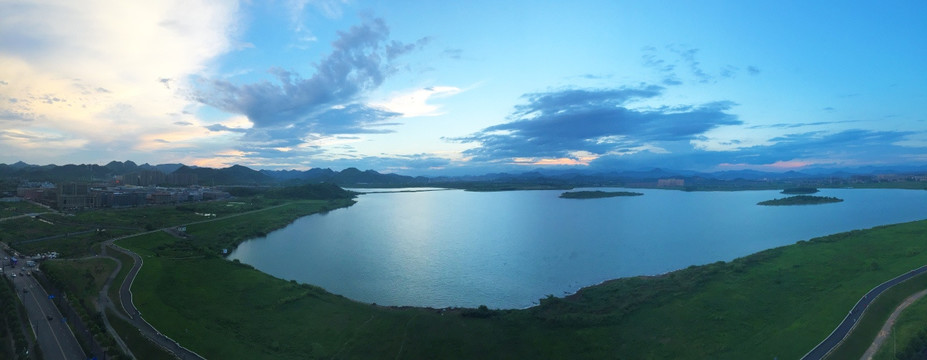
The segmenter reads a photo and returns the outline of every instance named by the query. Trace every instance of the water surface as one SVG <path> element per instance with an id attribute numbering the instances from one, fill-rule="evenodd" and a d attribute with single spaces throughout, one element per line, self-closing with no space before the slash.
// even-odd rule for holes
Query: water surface
<path id="1" fill-rule="evenodd" d="M 612 278 L 659 274 L 693 265 L 730 260 L 762 250 L 838 232 L 927 218 L 927 191 L 884 189 L 825 189 L 815 195 L 840 197 L 846 201 L 840 203 L 800 206 L 757 206 L 757 202 L 785 196 L 773 191 L 701 192 L 643 189 L 630 189 L 645 196 L 592 199 L 559 199 L 560 191 L 467 192 L 459 190 L 365 194 L 359 197 L 357 205 L 323 214 L 307 216 L 263 238 L 243 242 L 230 256 L 272 275 L 321 286 L 330 291 L 360 301 L 380 304 L 441 307 L 486 305 L 492 308 L 524 308 L 550 293 L 559 296 Z"/>

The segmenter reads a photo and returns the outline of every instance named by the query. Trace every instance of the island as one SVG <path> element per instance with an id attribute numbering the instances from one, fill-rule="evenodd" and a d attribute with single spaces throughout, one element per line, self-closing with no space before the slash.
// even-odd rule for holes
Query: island
<path id="1" fill-rule="evenodd" d="M 785 194 L 792 194 L 790 195 L 802 194 L 806 195 L 809 194 L 813 194 L 818 192 L 820 191 L 816 188 L 812 187 L 797 187 L 793 188 L 787 188 L 785 189 L 780 193 Z"/>
<path id="2" fill-rule="evenodd" d="M 573 192 L 566 192 L 562 193 L 559 197 L 569 199 L 582 199 L 605 198 L 613 197 L 630 196 L 639 196 L 643 195 L 642 193 L 632 192 L 627 192 L 621 191 L 617 192 L 595 191 L 575 191 Z"/>
<path id="3" fill-rule="evenodd" d="M 841 202 L 844 200 L 834 197 L 809 196 L 807 195 L 799 195 L 784 198 L 764 201 L 757 203 L 757 205 L 771 206 L 794 205 L 809 205 L 831 203 Z"/>

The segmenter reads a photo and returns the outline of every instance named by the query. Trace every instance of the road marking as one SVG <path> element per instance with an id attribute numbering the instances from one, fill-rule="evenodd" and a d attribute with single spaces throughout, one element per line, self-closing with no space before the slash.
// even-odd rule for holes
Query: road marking
<path id="1" fill-rule="evenodd" d="M 57 344 L 61 352 L 64 359 L 68 358 L 60 343 L 60 342 L 55 332 L 49 323 L 49 328 L 51 333 Z M 30 294 L 43 316 L 47 320 L 48 316 L 44 311 L 44 310 L 36 297 L 35 298 L 34 292 L 30 292 Z"/>

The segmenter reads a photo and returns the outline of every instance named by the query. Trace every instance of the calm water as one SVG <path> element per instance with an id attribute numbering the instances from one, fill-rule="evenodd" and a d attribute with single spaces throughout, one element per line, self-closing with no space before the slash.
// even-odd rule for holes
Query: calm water
<path id="1" fill-rule="evenodd" d="M 559 296 L 612 278 L 658 274 L 694 265 L 738 258 L 755 252 L 827 234 L 927 218 L 927 191 L 900 190 L 826 189 L 815 195 L 842 197 L 842 203 L 807 206 L 758 207 L 757 202 L 785 196 L 775 191 L 703 192 L 633 189 L 645 196 L 582 200 L 557 198 L 561 191 L 466 192 L 457 190 L 408 193 L 381 193 L 361 195 L 356 206 L 301 218 L 286 228 L 242 244 L 230 256 L 277 277 L 317 285 L 356 300 L 381 304 L 441 307 L 486 305 L 492 308 L 524 308 L 550 293 Z"/>

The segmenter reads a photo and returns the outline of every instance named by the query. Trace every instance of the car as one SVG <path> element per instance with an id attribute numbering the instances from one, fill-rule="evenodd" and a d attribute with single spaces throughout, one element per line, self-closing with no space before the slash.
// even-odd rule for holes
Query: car
<path id="1" fill-rule="evenodd" d="M 51 316 L 47 316 L 47 320 L 49 321 L 53 320 L 53 317 Z"/>
<path id="2" fill-rule="evenodd" d="M 11 276 L 15 278 L 16 276 L 16 274 L 15 273 L 10 274 L 13 275 Z"/>

